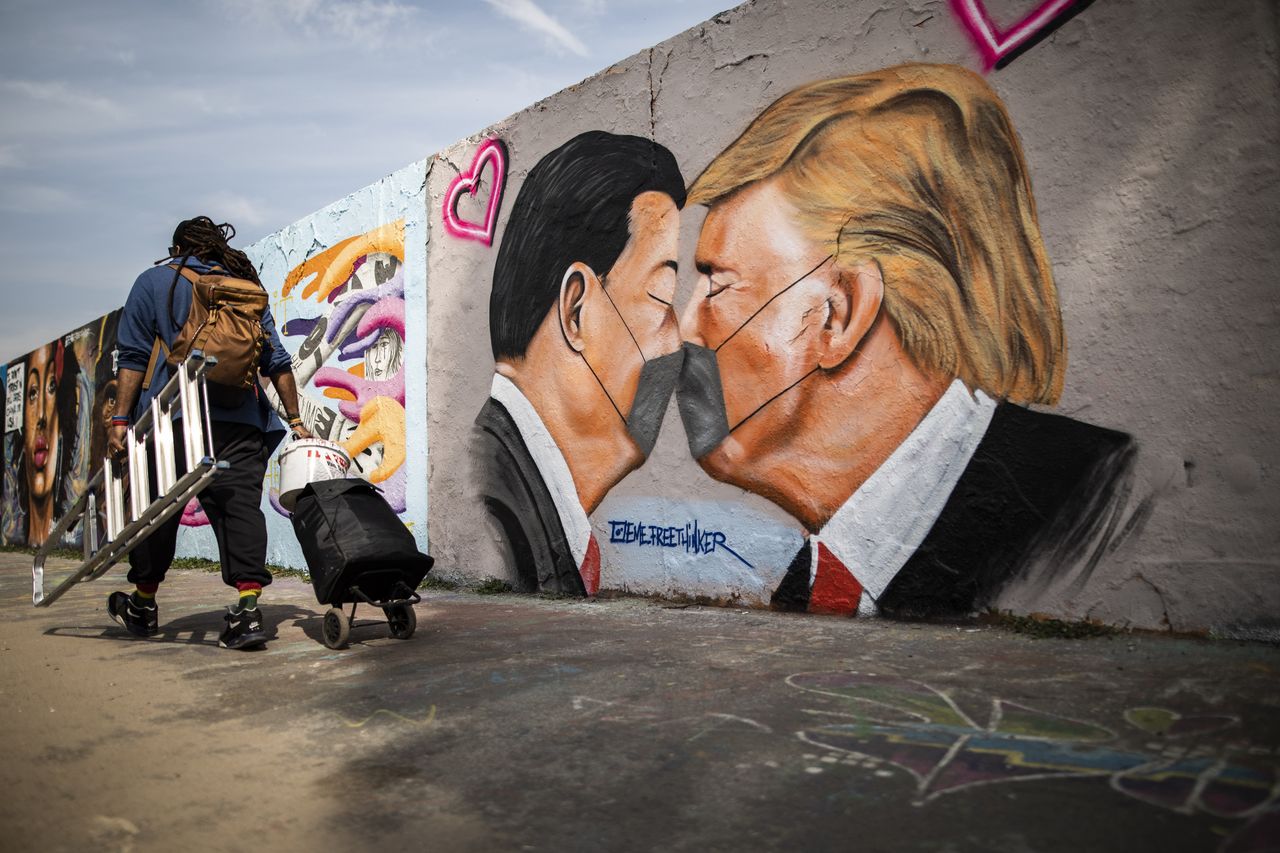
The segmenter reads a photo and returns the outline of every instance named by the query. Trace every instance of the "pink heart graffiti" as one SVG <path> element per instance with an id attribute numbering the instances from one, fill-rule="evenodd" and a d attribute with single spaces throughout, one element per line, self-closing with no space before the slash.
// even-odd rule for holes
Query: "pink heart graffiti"
<path id="1" fill-rule="evenodd" d="M 985 70 L 990 71 L 1004 58 L 1013 53 L 1047 27 L 1052 25 L 1067 9 L 1076 4 L 1079 0 L 1048 0 L 1008 29 L 1002 31 L 995 25 L 987 11 L 983 0 L 951 0 L 952 9 L 963 24 L 983 57 Z"/>
<path id="2" fill-rule="evenodd" d="M 477 150 L 469 170 L 462 172 L 452 181 L 444 198 L 443 214 L 446 230 L 455 237 L 476 240 L 487 245 L 492 245 L 506 174 L 506 152 L 503 143 L 496 137 L 485 141 Z M 491 165 L 493 174 L 492 186 L 483 223 L 471 223 L 460 218 L 457 211 L 458 201 L 464 192 L 475 195 L 479 186 L 481 172 L 486 164 Z"/>

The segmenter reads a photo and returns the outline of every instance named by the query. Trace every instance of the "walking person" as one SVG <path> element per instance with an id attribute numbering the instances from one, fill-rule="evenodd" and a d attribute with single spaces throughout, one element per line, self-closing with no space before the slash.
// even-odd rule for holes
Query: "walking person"
<path id="1" fill-rule="evenodd" d="M 265 518 L 260 505 L 267 460 L 286 432 L 255 383 L 246 390 L 209 387 L 212 441 L 216 458 L 230 466 L 219 473 L 198 497 L 217 540 L 223 581 L 237 590 L 237 601 L 229 607 L 218 645 L 237 650 L 264 644 L 268 628 L 257 607 L 263 588 L 272 581 L 265 564 L 267 538 Z M 116 459 L 124 455 L 127 429 L 168 381 L 173 369 L 158 353 L 170 353 L 191 311 L 196 292 L 191 280 L 203 275 L 222 275 L 262 285 L 246 254 L 227 245 L 236 232 L 230 224 L 215 224 L 209 217 L 201 216 L 177 224 L 168 256 L 136 279 L 119 321 L 117 398 L 109 434 L 109 451 Z M 133 635 L 145 637 L 159 633 L 157 593 L 173 560 L 180 518 L 177 514 L 130 552 L 128 580 L 136 589 L 111 593 L 107 613 Z M 287 413 L 289 428 L 296 437 L 310 437 L 299 416 L 298 395 L 289 355 L 281 344 L 268 306 L 261 314 L 261 336 L 247 346 L 261 347 L 256 372 L 272 382 Z M 181 418 L 175 419 L 175 445 L 181 448 Z"/>

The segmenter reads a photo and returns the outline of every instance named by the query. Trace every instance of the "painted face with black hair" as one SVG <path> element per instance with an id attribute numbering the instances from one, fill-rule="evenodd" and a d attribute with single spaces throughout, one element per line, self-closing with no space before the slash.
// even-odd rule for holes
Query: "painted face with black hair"
<path id="1" fill-rule="evenodd" d="M 27 494 L 30 505 L 42 505 L 50 501 L 55 484 L 59 445 L 59 418 L 57 406 L 58 390 L 62 375 L 63 349 L 57 341 L 38 349 L 32 353 L 27 366 L 24 407 L 24 462 Z"/>
<path id="2" fill-rule="evenodd" d="M 619 418 L 642 455 L 647 456 L 654 446 L 668 402 L 677 382 L 682 357 L 678 326 L 672 305 L 676 285 L 679 212 L 671 198 L 662 192 L 645 192 L 633 201 L 629 223 L 630 237 L 620 257 L 604 277 L 597 278 L 584 288 L 581 310 L 576 313 L 582 343 L 579 352 L 591 370 L 615 416 Z"/>

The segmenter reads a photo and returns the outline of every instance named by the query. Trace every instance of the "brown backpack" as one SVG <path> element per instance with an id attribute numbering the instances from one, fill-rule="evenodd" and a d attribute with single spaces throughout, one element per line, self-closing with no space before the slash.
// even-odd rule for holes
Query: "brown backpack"
<path id="1" fill-rule="evenodd" d="M 211 401 L 231 408 L 242 402 L 244 393 L 256 385 L 259 361 L 263 348 L 271 348 L 260 322 L 269 302 L 269 295 L 259 284 L 216 272 L 201 274 L 185 267 L 169 266 L 177 272 L 170 290 L 168 306 L 172 318 L 174 292 L 180 274 L 191 283 L 193 296 L 189 315 L 169 348 L 159 335 L 154 343 L 143 389 L 149 387 L 159 356 L 163 352 L 170 367 L 178 366 L 196 349 L 218 360 L 206 373 Z"/>

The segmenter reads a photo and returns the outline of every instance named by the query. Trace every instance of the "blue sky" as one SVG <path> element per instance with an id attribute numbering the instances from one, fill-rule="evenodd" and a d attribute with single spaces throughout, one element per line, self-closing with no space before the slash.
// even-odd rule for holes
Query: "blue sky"
<path id="1" fill-rule="evenodd" d="M 254 0 L 63 2 L 0 1 L 0 310 L 0 361 L 7 361 L 121 304 L 136 274 L 162 255 L 175 222 L 198 211 L 237 224 L 239 247 L 641 50 L 735 5 L 733 0 L 463 0 Z"/>

